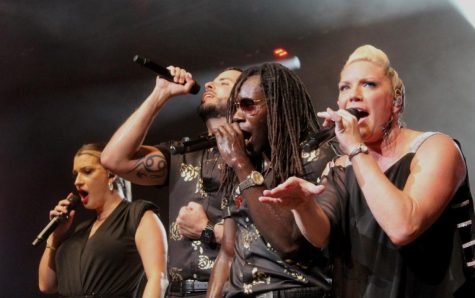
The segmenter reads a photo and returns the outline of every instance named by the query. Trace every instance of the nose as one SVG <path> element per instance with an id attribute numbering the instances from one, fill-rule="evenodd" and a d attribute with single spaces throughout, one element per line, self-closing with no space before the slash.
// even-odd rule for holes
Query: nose
<path id="1" fill-rule="evenodd" d="M 362 96 L 361 91 L 359 87 L 354 87 L 356 88 L 352 88 L 350 95 L 349 101 L 352 102 L 357 102 L 362 100 Z"/>
<path id="2" fill-rule="evenodd" d="M 240 123 L 238 122 L 243 122 L 244 120 L 243 112 L 242 111 L 240 107 L 238 106 L 237 106 L 232 118 L 232 121 L 235 122 Z"/>
<path id="3" fill-rule="evenodd" d="M 214 82 L 210 81 L 211 82 L 207 82 L 205 85 L 205 89 L 208 90 L 213 90 L 215 89 L 215 85 Z"/>
<path id="4" fill-rule="evenodd" d="M 84 184 L 82 179 L 81 174 L 77 174 L 76 178 L 75 179 L 74 184 L 77 188 L 78 187 Z"/>

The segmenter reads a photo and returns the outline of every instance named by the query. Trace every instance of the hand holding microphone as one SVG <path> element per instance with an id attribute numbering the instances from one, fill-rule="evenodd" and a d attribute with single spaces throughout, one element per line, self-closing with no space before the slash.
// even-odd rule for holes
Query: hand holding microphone
<path id="1" fill-rule="evenodd" d="M 75 210 L 80 200 L 79 196 L 71 193 L 65 200 L 61 200 L 58 204 L 54 209 L 50 211 L 50 221 L 37 236 L 32 243 L 33 246 L 36 246 L 46 240 L 58 227 L 62 223 L 70 218 L 70 212 Z M 67 227 L 63 227 L 63 233 L 67 231 L 71 223 Z"/>
<path id="2" fill-rule="evenodd" d="M 149 59 L 147 58 L 142 57 L 138 55 L 135 55 L 132 61 L 153 71 L 161 78 L 173 83 L 177 83 L 174 80 L 174 76 L 172 75 L 168 69 L 155 63 Z M 190 92 L 192 94 L 197 94 L 200 90 L 200 86 L 196 81 L 192 86 Z M 182 83 L 183 86 L 186 83 Z"/>
<path id="3" fill-rule="evenodd" d="M 322 144 L 328 141 L 336 136 L 336 129 L 342 129 L 339 127 L 339 123 L 335 125 L 334 121 L 330 126 L 323 128 L 318 132 L 314 134 L 309 135 L 308 137 L 301 145 L 302 150 L 308 152 L 317 148 Z M 366 117 L 369 113 L 353 108 L 349 108 L 345 110 L 350 114 L 356 117 L 357 121 L 361 118 Z"/>

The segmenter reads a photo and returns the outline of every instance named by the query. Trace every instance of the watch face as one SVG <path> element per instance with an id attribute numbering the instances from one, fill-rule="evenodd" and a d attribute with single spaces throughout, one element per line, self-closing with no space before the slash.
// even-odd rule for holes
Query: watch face
<path id="1" fill-rule="evenodd" d="M 256 171 L 252 171 L 250 176 L 251 176 L 252 181 L 257 185 L 262 185 L 264 181 L 264 179 L 261 173 Z"/>

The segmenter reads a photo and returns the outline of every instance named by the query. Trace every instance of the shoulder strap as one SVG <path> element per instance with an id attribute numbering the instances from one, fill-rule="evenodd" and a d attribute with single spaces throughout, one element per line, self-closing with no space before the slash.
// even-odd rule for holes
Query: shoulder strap
<path id="1" fill-rule="evenodd" d="M 408 152 L 415 153 L 423 143 L 424 142 L 430 137 L 437 134 L 440 134 L 440 132 L 424 132 L 415 139 L 411 145 Z"/>

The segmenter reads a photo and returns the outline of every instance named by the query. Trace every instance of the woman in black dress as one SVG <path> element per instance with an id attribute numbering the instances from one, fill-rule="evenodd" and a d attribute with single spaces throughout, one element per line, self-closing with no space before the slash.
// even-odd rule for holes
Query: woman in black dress
<path id="1" fill-rule="evenodd" d="M 95 210 L 97 218 L 79 223 L 73 231 L 69 231 L 76 212 L 70 210 L 69 219 L 61 224 L 49 237 L 39 267 L 39 287 L 43 293 L 58 293 L 64 297 L 136 297 L 145 272 L 147 280 L 142 297 L 163 297 L 167 284 L 166 263 L 167 247 L 164 227 L 157 215 L 157 207 L 150 202 L 139 200 L 130 202 L 125 199 L 130 190 L 124 180 L 108 172 L 100 163 L 100 155 L 104 146 L 96 144 L 88 144 L 81 147 L 74 157 L 73 173 L 75 177 L 75 187 L 85 209 Z M 66 212 L 72 193 L 62 200 L 50 213 L 50 219 Z"/>
<path id="2" fill-rule="evenodd" d="M 292 209 L 301 230 L 316 247 L 328 247 L 334 263 L 334 289 L 337 297 L 475 297 L 474 288 L 475 262 L 474 255 L 475 240 L 472 225 L 474 218 L 473 202 L 468 185 L 467 169 L 458 143 L 449 136 L 436 132 L 422 132 L 403 127 L 399 119 L 405 106 L 405 92 L 403 83 L 384 52 L 370 45 L 365 45 L 355 50 L 342 69 L 339 85 L 338 111 L 330 110 L 317 114 L 325 119 L 325 124 L 334 123 L 336 136 L 342 150 L 345 154 L 332 163 L 321 185 L 317 186 L 301 179 L 291 178 L 275 189 L 265 192 L 260 201 L 278 204 Z M 369 113 L 366 117 L 357 119 L 344 109 L 353 108 Z"/>

